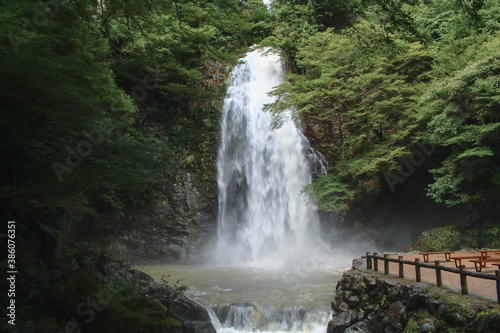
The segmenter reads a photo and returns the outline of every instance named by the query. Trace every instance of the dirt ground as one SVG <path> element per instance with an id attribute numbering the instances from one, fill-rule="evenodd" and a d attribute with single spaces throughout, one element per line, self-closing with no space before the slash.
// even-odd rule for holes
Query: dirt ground
<path id="1" fill-rule="evenodd" d="M 476 278 L 467 276 L 467 281 L 469 294 L 485 297 L 495 301 L 497 300 L 496 285 L 496 281 Z M 460 275 L 452 272 L 441 271 L 443 284 L 445 286 L 455 289 L 460 293 Z M 436 284 L 436 274 L 434 269 L 425 268 L 421 267 L 421 275 L 422 281 L 428 282 Z M 455 267 L 455 262 L 452 258 L 451 261 L 446 262 L 444 254 L 429 255 L 429 263 L 433 264 L 435 260 L 439 260 L 441 265 L 446 266 Z M 405 278 L 415 279 L 415 266 L 408 265 L 404 265 L 404 272 Z M 451 257 L 470 256 L 480 255 L 479 251 L 474 251 L 460 252 L 458 251 L 451 254 Z M 399 263 L 389 262 L 389 274 L 399 275 Z M 409 260 L 414 261 L 417 257 L 423 263 L 423 256 L 419 254 L 401 254 L 405 260 Z M 494 275 L 495 271 L 499 267 L 488 264 L 482 269 L 482 273 L 488 273 Z M 475 265 L 467 259 L 463 259 L 461 264 L 466 266 L 466 269 L 475 272 Z M 384 272 L 384 264 L 382 260 L 378 260 L 378 270 Z M 500 262 L 500 255 L 490 251 L 488 255 L 492 258 L 498 258 Z M 397 258 L 398 254 L 388 256 L 392 258 Z"/>

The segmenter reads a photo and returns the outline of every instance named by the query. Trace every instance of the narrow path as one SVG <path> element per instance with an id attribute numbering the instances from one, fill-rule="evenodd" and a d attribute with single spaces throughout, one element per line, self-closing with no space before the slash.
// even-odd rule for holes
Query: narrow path
<path id="1" fill-rule="evenodd" d="M 497 300 L 496 287 L 496 281 L 476 278 L 468 276 L 467 278 L 469 294 L 477 294 L 477 295 L 489 298 L 495 301 Z M 459 274 L 443 271 L 442 274 L 443 285 L 456 289 L 460 292 L 460 278 Z M 421 275 L 422 281 L 428 282 L 436 284 L 436 274 L 434 269 L 432 269 L 421 267 Z M 446 262 L 444 255 L 432 255 L 429 259 L 429 263 L 433 263 L 435 260 L 439 260 L 442 265 L 446 266 L 455 267 L 455 261 L 453 260 Z M 404 270 L 405 274 L 405 278 L 415 279 L 415 266 L 405 265 Z M 389 262 L 389 273 L 397 275 L 399 274 L 399 267 L 398 263 Z M 478 251 L 463 251 L 453 253 L 452 256 L 469 256 L 478 255 Z M 416 254 L 404 254 L 403 259 L 414 261 L 417 257 L 423 262 L 422 255 Z M 462 260 L 462 265 L 465 265 L 467 270 L 475 271 L 474 263 L 470 262 L 467 260 Z M 489 273 L 493 274 L 497 268 L 496 266 L 487 265 L 482 271 L 484 273 Z M 379 259 L 379 271 L 383 271 L 383 262 Z M 491 254 L 491 258 L 500 258 L 500 255 Z M 398 255 L 392 255 L 388 256 L 397 258 Z"/>

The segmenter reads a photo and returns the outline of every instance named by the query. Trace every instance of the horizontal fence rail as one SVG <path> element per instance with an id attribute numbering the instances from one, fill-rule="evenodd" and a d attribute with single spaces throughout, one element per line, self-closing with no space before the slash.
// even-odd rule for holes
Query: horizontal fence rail
<path id="1" fill-rule="evenodd" d="M 404 265 L 408 265 L 415 266 L 415 279 L 417 282 L 421 282 L 421 274 L 420 270 L 422 267 L 435 270 L 436 274 L 436 283 L 438 287 L 443 287 L 442 278 L 442 271 L 444 271 L 459 274 L 462 294 L 468 294 L 467 276 L 483 279 L 492 280 L 496 281 L 497 302 L 500 303 L 500 271 L 496 270 L 494 275 L 492 274 L 469 271 L 465 269 L 465 265 L 460 265 L 460 268 L 445 266 L 441 265 L 437 259 L 433 264 L 429 263 L 421 262 L 419 258 L 417 258 L 413 261 L 403 259 L 403 256 L 398 256 L 398 258 L 390 258 L 388 254 L 379 255 L 376 253 L 371 254 L 366 251 L 366 268 L 371 269 L 375 271 L 379 270 L 378 262 L 379 260 L 383 261 L 385 274 L 389 274 L 389 262 L 399 263 L 399 278 L 405 278 Z"/>

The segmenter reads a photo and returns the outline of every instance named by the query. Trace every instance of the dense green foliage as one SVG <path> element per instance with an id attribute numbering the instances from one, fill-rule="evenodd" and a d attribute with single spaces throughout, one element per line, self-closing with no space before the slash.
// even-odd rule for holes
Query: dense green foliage
<path id="1" fill-rule="evenodd" d="M 215 165 L 213 160 L 219 131 L 218 124 L 225 84 L 230 68 L 247 48 L 267 35 L 270 29 L 267 10 L 263 3 L 255 1 L 126 0 L 12 1 L 0 0 L 0 174 L 0 210 L 7 212 L 2 221 L 14 220 L 17 233 L 15 266 L 20 268 L 16 287 L 17 326 L 2 324 L 2 331 L 58 332 L 65 331 L 100 332 L 167 332 L 179 322 L 169 318 L 169 310 L 158 302 L 139 295 L 127 281 L 106 281 L 86 256 L 87 250 L 106 243 L 110 236 L 131 223 L 127 215 L 132 211 L 148 210 L 148 204 L 159 201 L 166 188 L 172 187 L 180 169 L 189 169 L 199 175 L 199 184 L 214 183 Z M 122 282 L 126 283 L 94 321 L 75 318 L 75 309 L 102 291 Z M 2 304 L 8 304 L 7 292 L 1 298 Z M 7 262 L 2 260 L 2 269 L 7 270 Z M 6 246 L 2 250 L 3 258 L 7 258 Z M 6 317 L 7 308 L 3 307 L 2 316 Z M 60 253 L 69 255 L 67 259 L 61 258 Z M 8 288 L 6 279 L 1 286 Z"/>
<path id="2" fill-rule="evenodd" d="M 500 247 L 500 229 L 497 224 L 488 222 L 481 225 L 472 227 L 458 226 L 448 226 L 429 230 L 423 233 L 413 245 L 417 249 L 423 251 L 454 251 L 466 248 L 496 248 Z"/>
<path id="3" fill-rule="evenodd" d="M 51 210 L 64 207 L 74 220 L 89 219 L 104 227 L 123 212 L 126 206 L 143 205 L 155 196 L 159 187 L 176 173 L 179 166 L 195 168 L 203 179 L 214 174 L 213 162 L 207 158 L 216 145 L 220 106 L 227 70 L 247 47 L 263 38 L 269 30 L 266 7 L 259 2 L 225 0 L 220 2 L 155 0 L 119 1 L 23 1 L 1 1 L 0 12 L 0 113 L 1 153 L 0 171 L 4 176 L 0 185 L 1 206 L 14 214 L 21 212 L 28 213 L 33 206 Z"/>
<path id="4" fill-rule="evenodd" d="M 335 163 L 328 174 L 318 179 L 304 190 L 322 209 L 339 212 L 362 207 L 391 192 L 401 191 L 403 195 L 418 188 L 426 188 L 427 196 L 449 206 L 500 199 L 500 140 L 499 126 L 500 98 L 500 6 L 497 1 L 396 1 L 380 0 L 375 2 L 355 1 L 338 2 L 322 15 L 316 8 L 326 8 L 329 2 L 315 1 L 304 3 L 293 1 L 278 1 L 274 11 L 277 22 L 273 35 L 263 43 L 280 48 L 291 65 L 288 80 L 273 91 L 278 100 L 266 108 L 273 114 L 275 126 L 279 126 L 283 109 L 296 108 L 296 116 L 322 126 L 333 126 L 340 139 L 334 142 L 325 137 L 319 150 Z M 284 12 L 301 14 L 308 19 L 283 19 Z"/>
<path id="5" fill-rule="evenodd" d="M 31 269 L 32 275 L 20 273 L 18 307 L 32 320 L 25 322 L 39 331 L 53 332 L 73 316 L 72 310 L 86 297 L 120 281 L 101 281 L 99 276 L 76 262 L 80 246 L 95 247 L 94 235 L 106 236 L 124 226 L 127 208 L 143 209 L 173 183 L 180 169 L 192 169 L 203 184 L 214 183 L 215 167 L 214 154 L 219 132 L 218 126 L 227 75 L 245 49 L 256 43 L 278 49 L 286 59 L 289 71 L 288 81 L 275 89 L 276 102 L 267 106 L 277 127 L 281 122 L 282 111 L 294 108 L 304 124 L 327 128 L 318 148 L 333 164 L 328 172 L 302 191 L 324 210 L 338 212 L 361 210 L 388 194 L 402 197 L 420 193 L 449 206 L 499 201 L 500 195 L 500 7 L 498 0 L 341 0 L 274 0 L 270 12 L 262 2 L 250 0 L 67 0 L 0 0 L 0 209 L 17 222 L 19 263 Z M 128 283 L 107 308 L 104 316 L 85 329 L 110 331 L 124 325 L 136 333 L 146 323 L 160 332 L 177 323 L 168 319 L 168 309 L 139 295 Z M 499 247 L 500 230 L 493 221 L 476 227 L 449 227 L 432 230 L 416 244 L 425 250 L 451 250 L 461 247 Z M 48 264 L 57 247 L 77 238 L 66 269 L 59 273 L 59 263 Z M 35 305 L 52 312 L 35 313 Z M 499 318 L 483 317 L 483 324 Z"/>

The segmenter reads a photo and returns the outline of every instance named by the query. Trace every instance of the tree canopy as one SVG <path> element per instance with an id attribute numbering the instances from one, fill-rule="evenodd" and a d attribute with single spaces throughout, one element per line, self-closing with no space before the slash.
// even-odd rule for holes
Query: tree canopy
<path id="1" fill-rule="evenodd" d="M 325 131 L 318 148 L 331 162 L 330 171 L 304 190 L 323 209 L 344 212 L 392 192 L 422 186 L 430 198 L 450 206 L 499 198 L 498 144 L 500 9 L 496 0 L 451 1 L 389 0 L 275 0 L 268 10 L 262 2 L 229 0 L 215 1 L 134 0 L 103 1 L 75 0 L 65 2 L 24 0 L 15 2 L 2 1 L 0 12 L 0 68 L 2 174 L 1 205 L 18 211 L 33 205 L 43 207 L 72 207 L 78 216 L 92 216 L 93 220 L 122 214 L 125 206 L 139 205 L 155 197 L 157 190 L 181 168 L 194 168 L 203 180 L 213 181 L 213 152 L 218 138 L 221 103 L 229 70 L 249 45 L 273 46 L 281 52 L 289 68 L 288 80 L 273 91 L 278 100 L 265 108 L 273 114 L 274 126 L 280 126 L 282 111 L 294 108 L 304 124 L 316 124 Z"/>
<path id="2" fill-rule="evenodd" d="M 329 7 L 328 2 L 316 1 L 301 3 L 294 1 L 278 1 L 275 6 L 276 27 L 272 36 L 263 42 L 279 47 L 292 65 L 288 81 L 272 91 L 278 100 L 265 108 L 273 114 L 275 126 L 280 126 L 282 111 L 296 107 L 296 116 L 303 118 L 306 125 L 312 121 L 331 131 L 323 136 L 318 148 L 332 163 L 329 173 L 319 178 L 304 190 L 322 209 L 344 213 L 353 208 L 359 208 L 387 194 L 398 190 L 404 192 L 417 187 L 424 187 L 429 197 L 450 206 L 499 199 L 499 105 L 500 7 L 497 1 L 411 1 L 379 0 L 374 2 L 362 1 L 343 1 Z M 284 11 L 307 14 L 307 20 L 281 19 Z M 328 7 L 331 11 L 318 10 Z"/>
<path id="3" fill-rule="evenodd" d="M 12 212 L 38 207 L 53 209 L 64 207 L 73 213 L 76 220 L 87 217 L 107 225 L 109 219 L 121 215 L 125 206 L 141 205 L 154 197 L 161 184 L 173 176 L 179 165 L 201 169 L 201 175 L 213 174 L 212 165 L 205 157 L 215 146 L 220 100 L 228 67 L 236 62 L 242 52 L 269 33 L 268 11 L 262 2 L 225 0 L 219 1 L 124 0 L 112 1 L 73 0 L 69 1 L 22 1 L 1 1 L 0 12 L 0 125 L 2 158 L 0 163 L 2 207 Z"/>

